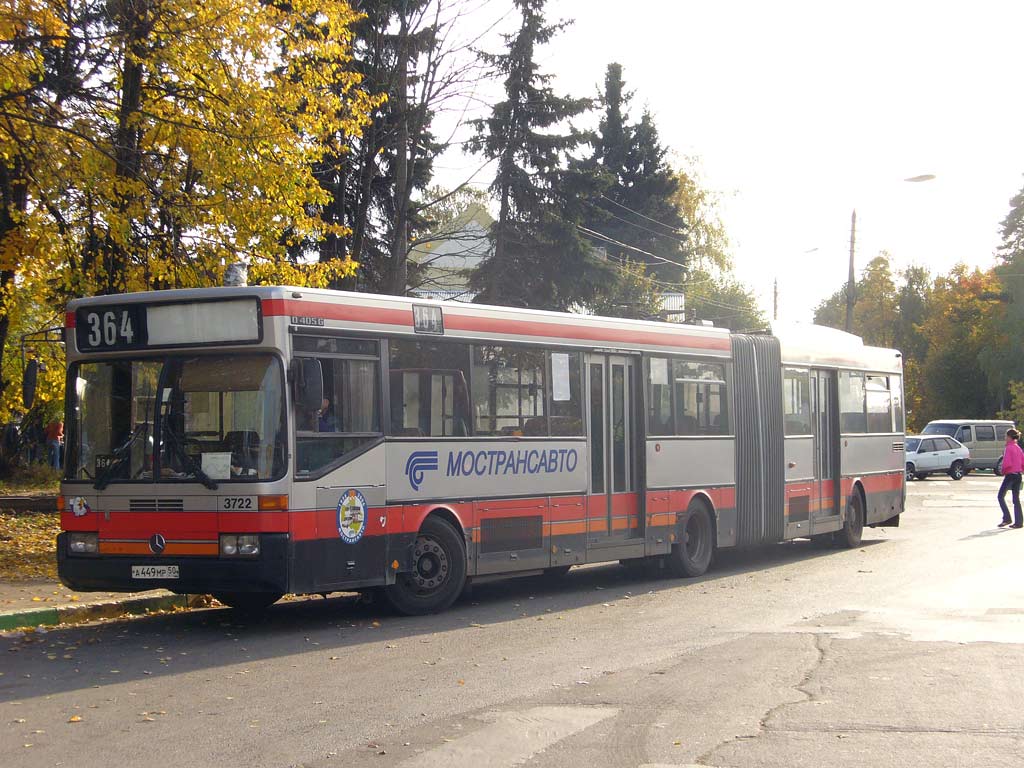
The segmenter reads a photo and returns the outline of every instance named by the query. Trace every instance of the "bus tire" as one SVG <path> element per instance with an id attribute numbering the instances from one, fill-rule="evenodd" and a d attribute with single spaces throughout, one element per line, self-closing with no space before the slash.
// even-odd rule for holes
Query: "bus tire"
<path id="1" fill-rule="evenodd" d="M 855 548 L 861 544 L 865 518 L 863 499 L 858 489 L 854 488 L 848 500 L 846 518 L 840 531 L 836 535 L 837 541 L 843 548 Z"/>
<path id="2" fill-rule="evenodd" d="M 467 566 L 466 547 L 463 536 L 441 517 L 431 515 L 423 522 L 414 544 L 412 572 L 397 574 L 395 583 L 385 588 L 385 597 L 397 612 L 407 615 L 421 615 L 439 612 L 451 606 L 463 591 L 466 581 Z"/>
<path id="3" fill-rule="evenodd" d="M 703 575 L 710 566 L 714 552 L 714 528 L 709 510 L 703 502 L 695 501 L 690 506 L 685 517 L 685 523 L 677 543 L 673 544 L 671 552 L 667 557 L 669 569 L 673 575 L 681 577 L 695 577 Z"/>
<path id="4" fill-rule="evenodd" d="M 267 609 L 282 597 L 282 593 L 258 592 L 214 592 L 213 597 L 225 605 L 237 611 L 247 613 L 259 613 Z"/>

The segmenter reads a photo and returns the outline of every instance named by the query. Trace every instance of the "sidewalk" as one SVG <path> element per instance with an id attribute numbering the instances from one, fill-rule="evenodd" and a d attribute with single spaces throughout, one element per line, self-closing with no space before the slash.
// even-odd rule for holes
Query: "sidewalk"
<path id="1" fill-rule="evenodd" d="M 70 590 L 59 583 L 48 580 L 0 581 L 0 631 L 32 627 L 79 623 L 128 615 L 137 615 L 160 611 L 190 608 L 204 596 L 183 596 L 160 590 L 132 593 L 115 593 L 101 592 L 79 593 Z"/>

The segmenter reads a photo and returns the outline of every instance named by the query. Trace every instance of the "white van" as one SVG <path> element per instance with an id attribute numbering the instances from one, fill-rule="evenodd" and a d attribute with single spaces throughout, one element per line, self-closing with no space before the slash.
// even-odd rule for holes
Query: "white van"
<path id="1" fill-rule="evenodd" d="M 948 419 L 929 422 L 922 431 L 922 435 L 942 435 L 954 438 L 970 450 L 970 469 L 995 469 L 998 474 L 1001 469 L 1002 457 L 1005 445 L 1005 435 L 1007 430 L 1014 427 L 1014 422 L 1005 420 L 958 420 Z"/>

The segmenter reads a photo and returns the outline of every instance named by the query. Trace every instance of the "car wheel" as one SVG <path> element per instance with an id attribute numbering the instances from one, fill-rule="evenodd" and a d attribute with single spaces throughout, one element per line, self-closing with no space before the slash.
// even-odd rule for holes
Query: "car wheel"
<path id="1" fill-rule="evenodd" d="M 949 470 L 949 474 L 952 479 L 957 481 L 963 478 L 964 474 L 964 465 L 962 461 L 958 460 L 953 462 Z"/>
<path id="2" fill-rule="evenodd" d="M 906 480 L 910 481 L 916 478 L 915 469 L 914 465 L 909 462 L 906 465 Z"/>
<path id="3" fill-rule="evenodd" d="M 997 462 L 997 463 L 994 469 L 994 474 L 998 476 L 1002 476 L 1002 457 Z"/>

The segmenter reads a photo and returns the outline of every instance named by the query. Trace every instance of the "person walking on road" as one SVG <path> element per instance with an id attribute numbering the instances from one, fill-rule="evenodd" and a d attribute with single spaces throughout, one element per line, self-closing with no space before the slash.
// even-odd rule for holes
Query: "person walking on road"
<path id="1" fill-rule="evenodd" d="M 1002 463 L 1003 480 L 997 496 L 1003 515 L 998 527 L 1008 527 L 1018 529 L 1024 527 L 1024 517 L 1021 505 L 1020 494 L 1024 469 L 1024 453 L 1018 443 L 1020 434 L 1017 430 L 1010 428 L 1005 435 L 1006 443 Z M 1011 492 L 1014 511 L 1014 518 L 1011 524 L 1010 514 L 1004 498 L 1008 488 Z"/>

